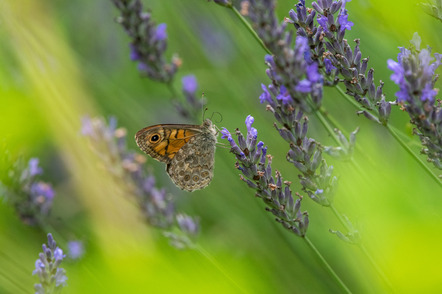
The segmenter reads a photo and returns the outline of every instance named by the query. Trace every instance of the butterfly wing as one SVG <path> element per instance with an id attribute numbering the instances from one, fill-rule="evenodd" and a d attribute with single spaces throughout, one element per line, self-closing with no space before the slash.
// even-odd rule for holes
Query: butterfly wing
<path id="1" fill-rule="evenodd" d="M 173 182 L 180 188 L 187 191 L 192 191 L 204 188 L 209 184 L 213 177 L 214 173 L 214 160 L 216 144 L 216 131 L 210 122 L 210 125 L 206 124 L 200 125 L 201 132 L 190 138 L 186 144 L 182 146 L 176 154 L 167 165 L 166 169 Z"/>
<path id="2" fill-rule="evenodd" d="M 140 149 L 153 158 L 161 162 L 170 163 L 180 149 L 194 137 L 201 132 L 201 126 L 193 125 L 167 124 L 169 125 L 156 125 L 144 128 L 136 133 L 135 138 L 136 142 Z"/>

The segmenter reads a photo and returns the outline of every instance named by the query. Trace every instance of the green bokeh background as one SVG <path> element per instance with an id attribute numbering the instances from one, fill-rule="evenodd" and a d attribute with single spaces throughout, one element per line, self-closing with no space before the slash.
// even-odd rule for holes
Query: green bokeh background
<path id="1" fill-rule="evenodd" d="M 80 134 L 81 116 L 115 116 L 128 133 L 129 148 L 137 148 L 131 137 L 136 131 L 148 125 L 160 123 L 193 123 L 179 118 L 170 101 L 170 93 L 164 85 L 142 78 L 129 58 L 128 38 L 115 20 L 118 13 L 110 1 L 70 1 L 2 0 L 0 4 L 0 124 L 1 143 L 15 156 L 38 157 L 45 171 L 43 179 L 52 183 L 56 193 L 50 224 L 43 230 L 23 225 L 9 204 L 0 202 L 0 293 L 33 293 L 33 284 L 38 281 L 31 273 L 49 228 L 62 248 L 66 249 L 66 240 L 79 239 L 85 241 L 86 251 L 84 258 L 76 262 L 67 260 L 63 265 L 67 272 L 68 284 L 62 293 L 343 293 L 341 289 L 304 242 L 278 225 L 251 190 L 239 180 L 233 157 L 226 148 L 217 148 L 215 178 L 207 189 L 191 193 L 183 192 L 174 187 L 165 173 L 163 164 L 147 159 L 161 186 L 165 186 L 176 198 L 178 211 L 199 216 L 202 231 L 198 239 L 199 250 L 180 251 L 173 248 L 159 230 L 147 226 L 133 201 L 119 182 L 111 176 Z M 365 247 L 385 274 L 397 293 L 441 293 L 442 190 L 384 128 L 355 115 L 356 110 L 334 89 L 325 89 L 324 104 L 332 117 L 338 120 L 346 134 L 360 126 L 354 158 L 360 168 L 356 169 L 349 163 L 326 158 L 340 178 L 334 205 L 358 226 Z M 290 180 L 294 191 L 300 190 L 296 170 L 284 159 L 288 147 L 273 128 L 273 118 L 258 101 L 261 83 L 268 83 L 263 60 L 265 53 L 231 11 L 204 0 L 144 1 L 158 23 L 166 22 L 169 39 L 168 57 L 177 52 L 183 61 L 174 83 L 179 90 L 181 76 L 195 74 L 199 83 L 198 91 L 207 97 L 209 112 L 220 112 L 223 118 L 218 127 L 245 129 L 244 120 L 249 113 L 255 117 L 255 126 L 273 158 L 273 167 L 281 172 L 285 180 Z M 397 87 L 390 81 L 386 61 L 397 56 L 399 46 L 407 46 L 414 32 L 419 32 L 424 46 L 430 45 L 434 52 L 442 52 L 441 23 L 422 12 L 415 1 L 377 1 L 354 1 L 347 4 L 353 27 L 346 37 L 349 41 L 360 37 L 363 57 L 370 57 L 369 67 L 375 67 L 375 79 L 385 81 L 386 100 L 393 100 Z M 340 241 L 329 229 L 344 230 L 330 210 L 319 206 L 305 197 L 302 208 L 310 214 L 309 238 L 353 293 L 391 293 L 359 248 Z M 401 131 L 402 137 L 417 155 L 420 149 L 418 139 L 412 136 L 407 114 L 394 107 L 390 122 Z M 311 116 L 309 135 L 324 144 L 333 144 L 332 140 L 315 118 Z M 295 1 L 278 1 L 277 11 L 281 20 L 293 6 Z"/>

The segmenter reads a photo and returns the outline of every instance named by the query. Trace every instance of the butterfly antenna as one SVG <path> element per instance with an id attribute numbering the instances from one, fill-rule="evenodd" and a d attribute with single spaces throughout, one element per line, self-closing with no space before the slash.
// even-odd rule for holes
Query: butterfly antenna
<path id="1" fill-rule="evenodd" d="M 220 119 L 214 122 L 219 123 L 221 123 L 223 121 L 223 117 L 221 113 L 219 112 L 213 112 L 211 118 L 210 118 L 212 121 L 215 114 L 219 115 Z"/>
<path id="2" fill-rule="evenodd" d="M 204 121 L 205 114 L 208 109 L 207 107 L 204 107 L 204 104 L 202 104 L 202 121 Z M 205 103 L 204 102 L 205 94 L 203 91 L 201 98 L 202 103 Z"/>

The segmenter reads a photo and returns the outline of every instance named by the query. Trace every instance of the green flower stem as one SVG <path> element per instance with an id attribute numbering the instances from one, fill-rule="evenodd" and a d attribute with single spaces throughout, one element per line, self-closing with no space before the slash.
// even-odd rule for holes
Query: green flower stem
<path id="1" fill-rule="evenodd" d="M 345 284 L 331 267 L 325 259 L 318 250 L 313 244 L 308 237 L 304 236 L 306 237 L 303 238 L 307 245 L 316 255 L 320 261 L 325 267 L 327 270 L 344 290 L 345 290 L 345 293 L 352 293 Z"/>
<path id="2" fill-rule="evenodd" d="M 193 248 L 205 258 L 227 278 L 232 284 L 236 286 L 241 293 L 249 293 L 249 292 L 239 285 L 230 275 L 216 260 L 212 255 L 199 245 L 195 244 Z"/>
<path id="3" fill-rule="evenodd" d="M 176 99 L 180 96 L 177 93 L 177 92 L 174 86 L 172 81 L 171 81 L 167 83 L 168 90 L 170 91 L 172 98 L 172 99 Z"/>
<path id="4" fill-rule="evenodd" d="M 233 5 L 229 5 L 231 6 L 227 6 L 227 8 L 230 8 L 240 20 L 247 29 L 252 35 L 255 39 L 267 53 L 271 55 L 272 53 L 266 46 L 259 36 L 257 34 L 250 24 L 241 14 Z"/>

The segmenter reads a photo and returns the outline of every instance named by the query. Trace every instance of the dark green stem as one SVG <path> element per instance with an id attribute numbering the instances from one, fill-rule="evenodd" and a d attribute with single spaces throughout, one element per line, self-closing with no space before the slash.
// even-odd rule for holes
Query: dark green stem
<path id="1" fill-rule="evenodd" d="M 346 293 L 352 293 L 345 284 L 339 277 L 336 273 L 328 263 L 318 250 L 309 239 L 306 235 L 303 239 L 311 250 L 314 252 L 320 261 L 325 267 L 327 270 L 338 283 Z"/>
<path id="2" fill-rule="evenodd" d="M 255 39 L 267 53 L 271 55 L 272 53 L 266 46 L 262 40 L 255 31 L 250 24 L 241 14 L 232 4 L 231 6 L 227 6 L 227 8 L 230 8 L 240 20 L 247 29 L 252 35 Z"/>

